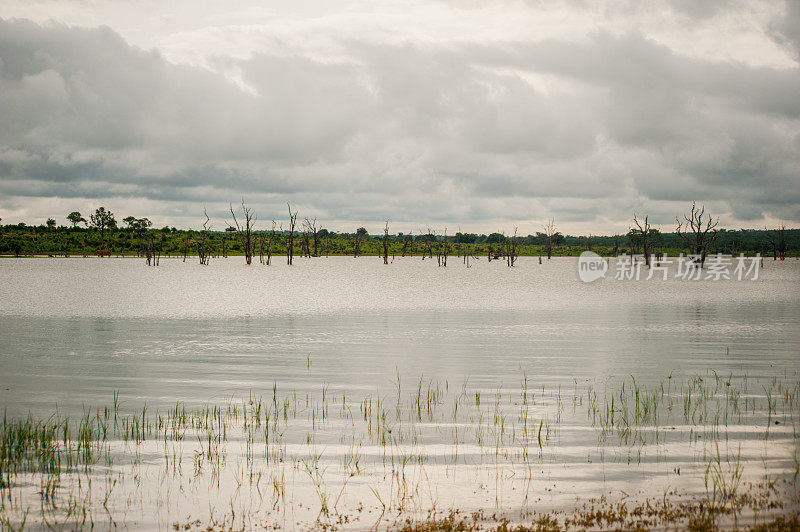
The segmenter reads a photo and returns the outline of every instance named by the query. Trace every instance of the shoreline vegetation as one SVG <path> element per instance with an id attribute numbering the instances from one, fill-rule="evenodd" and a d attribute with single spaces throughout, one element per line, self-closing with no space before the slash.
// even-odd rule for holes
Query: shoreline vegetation
<path id="1" fill-rule="evenodd" d="M 224 230 L 215 230 L 207 214 L 200 230 L 180 229 L 173 227 L 153 228 L 150 219 L 129 216 L 118 222 L 112 212 L 100 206 L 88 220 L 76 211 L 66 217 L 71 226 L 60 225 L 51 217 L 44 225 L 30 226 L 23 223 L 0 225 L 0 256 L 83 256 L 147 257 L 147 263 L 155 266 L 160 258 L 199 258 L 201 264 L 207 264 L 210 258 L 243 256 L 248 266 L 256 256 L 260 263 L 270 265 L 272 256 L 283 256 L 291 266 L 293 257 L 350 256 L 378 256 L 388 263 L 390 257 L 420 256 L 437 259 L 440 266 L 446 266 L 448 257 L 463 258 L 467 265 L 469 258 L 485 257 L 504 260 L 512 267 L 516 257 L 578 256 L 585 251 L 592 251 L 602 256 L 643 255 L 648 267 L 652 257 L 690 255 L 699 256 L 701 265 L 709 254 L 743 255 L 777 259 L 800 258 L 800 230 L 783 226 L 773 229 L 717 229 L 718 221 L 693 204 L 689 213 L 676 218 L 676 231 L 662 232 L 652 227 L 647 218 L 634 215 L 632 227 L 627 234 L 574 236 L 561 234 L 551 219 L 536 234 L 520 235 L 515 227 L 512 233 L 481 234 L 434 229 L 429 226 L 414 233 L 390 232 L 389 221 L 380 235 L 369 234 L 365 227 L 356 228 L 353 233 L 328 231 L 315 219 L 297 220 L 298 213 L 289 206 L 287 225 L 271 220 L 265 227 L 259 227 L 255 212 L 243 203 L 240 210 L 230 207 L 232 223 L 226 220 Z"/>
<path id="2" fill-rule="evenodd" d="M 421 376 L 410 382 L 399 377 L 387 389 L 356 393 L 324 384 L 309 391 L 285 390 L 276 382 L 262 395 L 254 391 L 216 403 L 192 406 L 181 403 L 159 410 L 114 394 L 109 404 L 84 406 L 82 414 L 71 416 L 58 406 L 50 415 L 3 416 L 0 426 L 0 527 L 18 530 L 28 525 L 54 527 L 134 526 L 149 507 L 160 510 L 139 527 L 219 530 L 296 527 L 333 530 L 352 526 L 419 531 L 435 530 L 690 529 L 797 530 L 800 471 L 800 382 L 796 375 L 756 378 L 707 372 L 697 375 L 675 375 L 643 385 L 633 376 L 547 388 L 523 372 L 518 385 L 493 390 Z M 642 477 L 645 464 L 659 471 L 645 493 L 613 490 L 582 502 L 566 490 L 551 505 L 540 500 L 559 488 L 548 469 L 573 465 L 562 443 L 582 433 L 583 475 L 621 475 L 632 480 Z M 447 484 L 466 502 L 464 509 L 437 502 Z M 468 508 L 482 503 L 466 494 L 485 492 L 482 507 Z"/>

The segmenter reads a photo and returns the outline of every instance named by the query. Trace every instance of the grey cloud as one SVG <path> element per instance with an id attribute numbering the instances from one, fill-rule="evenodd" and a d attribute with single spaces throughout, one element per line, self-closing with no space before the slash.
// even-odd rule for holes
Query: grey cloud
<path id="1" fill-rule="evenodd" d="M 599 32 L 580 42 L 555 41 L 441 45 L 341 43 L 350 60 L 325 61 L 302 56 L 257 54 L 245 60 L 217 59 L 241 73 L 244 88 L 215 71 L 167 62 L 159 53 L 131 47 L 109 28 L 89 29 L 16 21 L 0 21 L 0 176 L 0 194 L 13 197 L 138 198 L 162 203 L 166 216 L 182 216 L 185 204 L 235 201 L 244 195 L 259 208 L 262 219 L 283 215 L 284 199 L 329 219 L 478 220 L 559 218 L 577 222 L 629 216 L 630 208 L 651 202 L 720 201 L 735 215 L 749 220 L 767 214 L 800 221 L 800 98 L 800 68 L 780 70 L 686 58 L 637 34 L 615 36 Z M 567 84 L 540 85 L 534 77 L 545 75 Z"/>
<path id="2" fill-rule="evenodd" d="M 800 62 L 800 2 L 793 0 L 785 0 L 784 5 L 784 13 L 771 23 L 769 31 L 774 40 L 786 48 L 794 57 L 796 61 Z"/>

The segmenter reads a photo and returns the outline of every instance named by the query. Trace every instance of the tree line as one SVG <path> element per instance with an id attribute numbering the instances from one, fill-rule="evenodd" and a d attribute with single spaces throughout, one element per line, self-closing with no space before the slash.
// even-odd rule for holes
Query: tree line
<path id="1" fill-rule="evenodd" d="M 54 218 L 48 218 L 45 224 L 32 226 L 22 223 L 0 226 L 0 255 L 108 256 L 115 255 L 144 257 L 149 265 L 157 265 L 161 257 L 195 257 L 203 264 L 216 257 L 243 256 L 249 266 L 257 257 L 261 264 L 270 265 L 274 255 L 285 256 L 287 264 L 293 264 L 295 256 L 314 257 L 329 255 L 373 255 L 383 257 L 385 264 L 394 256 L 418 256 L 436 261 L 441 266 L 446 266 L 449 257 L 456 256 L 469 266 L 469 259 L 483 256 L 491 260 L 502 259 L 511 267 L 519 256 L 571 256 L 589 250 L 605 256 L 616 256 L 623 253 L 641 255 L 649 266 L 651 256 L 674 255 L 683 252 L 697 255 L 701 264 L 709 253 L 752 254 L 760 253 L 780 261 L 800 250 L 800 229 L 775 228 L 727 230 L 717 228 L 718 222 L 694 203 L 688 213 L 676 219 L 676 231 L 667 233 L 651 227 L 648 216 L 634 215 L 630 229 L 626 234 L 570 236 L 557 231 L 555 220 L 548 220 L 539 231 L 526 235 L 498 232 L 482 234 L 457 231 L 448 235 L 447 227 L 440 231 L 428 227 L 414 232 L 390 234 L 388 220 L 381 234 L 372 235 L 363 227 L 355 228 L 352 233 L 329 231 L 314 219 L 304 218 L 298 223 L 298 213 L 287 203 L 287 219 L 280 221 L 272 220 L 259 228 L 256 213 L 242 201 L 241 206 L 229 206 L 230 217 L 221 229 L 215 229 L 205 210 L 201 229 L 155 228 L 147 217 L 126 216 L 119 224 L 113 212 L 102 206 L 87 217 L 76 211 L 66 214 L 67 225 L 58 225 Z"/>

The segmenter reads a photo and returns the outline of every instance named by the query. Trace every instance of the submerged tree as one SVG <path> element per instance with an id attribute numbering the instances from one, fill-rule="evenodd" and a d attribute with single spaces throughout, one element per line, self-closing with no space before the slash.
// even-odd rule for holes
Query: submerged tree
<path id="1" fill-rule="evenodd" d="M 289 232 L 287 236 L 287 262 L 288 266 L 293 264 L 293 256 L 294 234 L 298 212 L 292 212 L 290 204 L 287 203 L 288 208 L 289 212 Z"/>
<path id="2" fill-rule="evenodd" d="M 272 221 L 272 228 L 269 237 L 267 241 L 267 254 L 264 260 L 264 265 L 270 265 L 271 261 L 272 249 L 274 241 L 275 241 L 276 223 L 273 219 Z"/>
<path id="3" fill-rule="evenodd" d="M 154 232 L 150 232 L 145 235 L 144 249 L 146 260 L 146 264 L 149 266 L 157 266 L 159 265 L 161 250 L 161 244 L 156 248 L 155 240 L 155 236 Z M 159 242 L 161 239 L 159 236 Z"/>
<path id="4" fill-rule="evenodd" d="M 517 232 L 519 229 L 515 228 L 513 236 L 504 240 L 505 248 L 505 253 L 508 267 L 514 267 L 515 262 L 518 257 L 518 253 L 517 249 L 518 243 Z"/>
<path id="5" fill-rule="evenodd" d="M 309 218 L 305 218 L 303 224 L 305 236 L 307 255 L 317 257 L 319 256 L 319 232 L 317 228 L 316 219 L 310 220 Z M 313 252 L 311 251 L 309 243 L 309 237 L 313 243 Z"/>
<path id="6" fill-rule="evenodd" d="M 426 254 L 432 259 L 432 244 L 436 239 L 435 231 L 428 227 L 427 234 L 423 234 L 422 230 L 420 228 L 420 234 L 417 238 L 417 241 L 421 242 L 424 246 L 422 252 L 422 259 L 424 262 Z"/>
<path id="7" fill-rule="evenodd" d="M 199 260 L 201 265 L 209 265 L 209 256 L 207 247 L 208 235 L 210 228 L 211 230 L 210 219 L 204 206 L 204 212 L 205 220 L 203 223 L 203 229 L 196 240 Z"/>
<path id="8" fill-rule="evenodd" d="M 441 242 L 437 246 L 437 257 L 438 265 L 443 267 L 447 267 L 447 261 L 449 254 L 449 245 L 447 239 L 447 228 L 445 227 L 443 235 Z"/>
<path id="9" fill-rule="evenodd" d="M 361 243 L 364 238 L 369 235 L 367 229 L 363 227 L 359 227 L 356 231 L 355 235 L 354 248 L 354 258 L 359 256 L 361 252 Z"/>
<path id="10" fill-rule="evenodd" d="M 556 235 L 555 227 L 553 217 L 543 226 L 544 231 L 546 251 L 548 260 L 551 259 L 553 247 Z"/>
<path id="11" fill-rule="evenodd" d="M 711 215 L 707 215 L 707 219 L 704 220 L 705 209 L 703 205 L 700 209 L 695 208 L 697 203 L 693 202 L 690 214 L 688 216 L 684 215 L 684 222 L 676 217 L 677 225 L 676 233 L 683 239 L 689 250 L 690 254 L 698 256 L 702 268 L 711 244 L 716 240 L 718 233 L 716 229 L 720 218 L 713 220 Z"/>
<path id="12" fill-rule="evenodd" d="M 649 269 L 650 265 L 650 255 L 651 251 L 650 242 L 651 227 L 648 220 L 647 214 L 642 222 L 639 221 L 635 213 L 633 219 L 637 227 L 631 230 L 639 235 L 645 262 Z"/>
<path id="13" fill-rule="evenodd" d="M 785 232 L 785 226 L 782 225 L 781 227 L 773 232 L 769 230 L 765 227 L 765 238 L 772 248 L 773 260 L 784 260 L 788 249 Z"/>
<path id="14" fill-rule="evenodd" d="M 401 251 L 401 257 L 405 257 L 407 250 L 409 251 L 411 256 L 413 256 L 413 231 L 410 231 L 408 235 L 403 235 L 403 245 Z"/>
<path id="15" fill-rule="evenodd" d="M 389 236 L 388 221 L 387 219 L 384 230 L 383 245 L 383 263 L 388 265 Z"/>
<path id="16" fill-rule="evenodd" d="M 239 234 L 243 244 L 246 264 L 251 265 L 254 248 L 252 231 L 257 219 L 251 208 L 247 208 L 243 200 L 242 201 L 243 225 L 240 225 L 237 219 L 232 205 L 230 205 L 230 209 L 234 222 L 235 231 Z"/>

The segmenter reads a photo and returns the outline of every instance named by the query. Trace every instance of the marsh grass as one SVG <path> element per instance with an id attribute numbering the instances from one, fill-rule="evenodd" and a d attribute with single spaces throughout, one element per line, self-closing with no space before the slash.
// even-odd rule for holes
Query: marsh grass
<path id="1" fill-rule="evenodd" d="M 547 388 L 523 373 L 519 385 L 511 389 L 471 387 L 467 378 L 460 386 L 421 376 L 406 391 L 398 373 L 391 390 L 358 395 L 323 383 L 317 393 L 282 392 L 276 381 L 265 397 L 253 391 L 223 403 L 190 408 L 181 402 L 164 411 L 126 404 L 115 391 L 109 405 L 85 409 L 79 417 L 61 416 L 58 410 L 45 419 L 3 417 L 0 429 L 0 515 L 3 528 L 18 528 L 28 524 L 81 527 L 123 521 L 132 510 L 145 511 L 154 504 L 170 520 L 175 514 L 169 503 L 176 493 L 214 491 L 225 504 L 209 506 L 200 523 L 230 522 L 245 527 L 272 515 L 303 507 L 312 523 L 322 526 L 346 526 L 369 506 L 383 516 L 394 512 L 394 523 L 435 512 L 446 479 L 458 478 L 455 489 L 478 492 L 494 482 L 493 504 L 497 510 L 505 505 L 504 493 L 524 488 L 523 508 L 534 499 L 529 492 L 537 471 L 561 463 L 575 467 L 574 459 L 565 455 L 576 437 L 589 444 L 585 467 L 599 475 L 611 464 L 631 470 L 655 462 L 672 473 L 671 481 L 692 485 L 692 479 L 702 479 L 703 492 L 691 492 L 719 515 L 742 513 L 740 492 L 747 468 L 769 469 L 771 461 L 753 454 L 751 442 L 788 443 L 795 453 L 780 458 L 789 467 L 779 467 L 773 474 L 790 480 L 795 489 L 800 465 L 797 448 L 800 413 L 800 382 L 789 378 L 751 379 L 710 373 L 682 378 L 670 375 L 662 381 L 643 384 L 632 375 L 622 379 Z M 694 456 L 671 468 L 670 452 Z"/>

